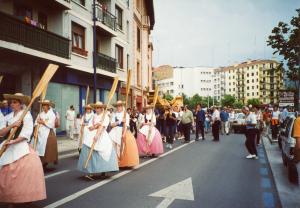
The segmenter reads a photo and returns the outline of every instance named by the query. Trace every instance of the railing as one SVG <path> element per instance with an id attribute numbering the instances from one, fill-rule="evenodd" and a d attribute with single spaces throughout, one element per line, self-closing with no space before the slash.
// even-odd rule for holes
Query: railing
<path id="1" fill-rule="evenodd" d="M 98 4 L 96 4 L 96 16 L 97 20 L 101 22 L 112 29 L 113 30 L 115 31 L 116 29 L 116 17 L 105 9 L 102 5 Z"/>
<path id="2" fill-rule="evenodd" d="M 106 71 L 113 72 L 111 73 L 116 73 L 116 68 L 117 64 L 116 59 L 113 58 L 103 54 L 99 53 L 97 55 L 97 67 Z"/>
<path id="3" fill-rule="evenodd" d="M 0 26 L 0 40 L 16 43 L 24 46 L 30 48 L 61 57 L 66 58 L 70 58 L 70 40 L 58 35 L 48 31 L 42 29 L 24 22 L 13 16 L 0 12 L 0 17 L 1 21 Z"/>

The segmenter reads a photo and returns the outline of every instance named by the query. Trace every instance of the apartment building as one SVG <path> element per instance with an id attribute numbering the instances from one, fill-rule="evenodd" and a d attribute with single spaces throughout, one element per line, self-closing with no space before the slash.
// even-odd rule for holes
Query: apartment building
<path id="1" fill-rule="evenodd" d="M 275 70 L 279 63 L 273 60 L 253 60 L 237 64 L 224 68 L 225 77 L 226 89 L 225 93 L 237 97 L 235 98 L 242 102 L 246 104 L 249 99 L 257 98 L 264 104 L 274 104 L 278 103 L 278 91 L 283 88 L 283 72 L 281 71 Z"/>
<path id="2" fill-rule="evenodd" d="M 48 87 L 47 98 L 55 102 L 57 111 L 62 115 L 62 131 L 64 127 L 64 115 L 69 105 L 74 105 L 77 112 L 81 112 L 84 105 L 93 101 L 93 9 L 93 0 L 6 0 L 0 2 L 0 16 L 2 20 L 0 24 L 0 73 L 5 76 L 1 85 L 0 94 L 18 91 L 30 95 L 33 89 L 46 67 L 50 63 L 58 64 L 59 68 Z M 106 102 L 114 77 L 118 75 L 123 83 L 126 81 L 127 69 L 131 69 L 136 74 L 135 56 L 134 11 L 136 0 L 97 0 L 95 5 L 96 23 L 96 53 L 95 57 L 97 78 L 96 93 L 97 99 Z M 143 17 L 150 21 L 144 22 L 143 26 L 148 25 L 148 35 L 142 38 L 148 44 L 146 50 L 141 50 L 140 55 L 148 59 L 142 59 L 144 65 L 138 71 L 148 72 L 148 66 L 152 67 L 152 51 L 153 45 L 146 38 L 150 38 L 150 32 L 154 25 L 153 1 L 142 1 Z M 123 96 L 125 85 L 121 83 L 113 100 Z M 91 87 L 89 101 L 85 100 L 87 86 Z M 130 102 L 133 106 L 137 98 L 131 93 Z M 136 89 L 136 82 L 132 82 L 132 88 Z M 146 72 L 145 79 L 149 79 Z M 36 105 L 33 110 L 38 110 Z"/>

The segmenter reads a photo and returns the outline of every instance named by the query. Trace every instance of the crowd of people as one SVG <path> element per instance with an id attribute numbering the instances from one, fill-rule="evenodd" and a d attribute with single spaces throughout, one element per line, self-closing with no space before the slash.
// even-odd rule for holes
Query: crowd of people
<path id="1" fill-rule="evenodd" d="M 220 107 L 203 108 L 199 103 L 193 111 L 186 106 L 167 106 L 160 108 L 147 104 L 140 113 L 136 108 L 125 109 L 125 103 L 120 100 L 114 104 L 114 108 L 109 108 L 100 101 L 84 106 L 84 115 L 76 114 L 74 106 L 70 106 L 65 115 L 67 136 L 78 141 L 79 158 L 77 168 L 87 179 L 93 180 L 96 175 L 104 176 L 109 172 L 119 171 L 119 168 L 138 166 L 140 157 L 156 157 L 164 152 L 164 142 L 167 149 L 172 149 L 174 141 L 179 140 L 188 144 L 191 140 L 191 133 L 195 132 L 195 141 L 206 140 L 207 134 L 211 131 L 214 142 L 220 142 L 220 135 L 230 135 L 238 111 L 228 107 Z M 4 94 L 5 101 L 0 102 L 0 137 L 1 141 L 0 148 L 5 150 L 0 160 L 0 201 L 10 203 L 23 203 L 46 199 L 44 171 L 50 163 L 54 165 L 58 163 L 58 154 L 56 130 L 60 125 L 60 115 L 55 109 L 55 104 L 48 100 L 38 101 L 42 109 L 34 121 L 29 110 L 21 123 L 20 119 L 26 107 L 30 101 L 30 97 L 19 93 L 14 94 Z M 249 153 L 246 159 L 258 159 L 257 147 L 260 143 L 261 134 L 271 129 L 273 138 L 277 136 L 279 126 L 288 115 L 290 109 L 286 108 L 279 111 L 277 107 L 261 109 L 250 106 L 244 106 L 241 111 L 245 116 L 244 127 L 246 139 L 245 146 Z M 15 137 L 7 143 L 6 139 L 11 136 Z M 13 129 L 18 129 L 14 134 L 10 135 Z M 25 177 L 27 182 L 22 181 Z"/>

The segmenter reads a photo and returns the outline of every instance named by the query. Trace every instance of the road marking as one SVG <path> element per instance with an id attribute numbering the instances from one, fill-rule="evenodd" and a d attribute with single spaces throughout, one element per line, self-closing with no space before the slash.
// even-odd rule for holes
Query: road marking
<path id="1" fill-rule="evenodd" d="M 148 196 L 155 197 L 166 198 L 155 208 L 166 208 L 170 206 L 171 204 L 175 199 L 186 200 L 194 201 L 194 195 L 192 183 L 192 179 L 191 177 L 182 181 L 167 187 L 157 192 L 151 194 Z"/>
<path id="2" fill-rule="evenodd" d="M 124 171 L 117 174 L 113 176 L 109 179 L 104 180 L 86 188 L 71 195 L 61 199 L 55 202 L 44 207 L 45 208 L 55 208 L 74 200 L 85 194 L 98 188 L 121 177 L 131 172 L 155 161 L 172 153 L 186 146 L 195 142 L 194 140 L 189 143 L 185 144 L 184 144 L 169 151 L 163 154 L 156 158 L 151 159 L 137 166 L 131 170 Z"/>
<path id="3" fill-rule="evenodd" d="M 71 153 L 62 155 L 57 158 L 59 159 L 63 159 L 72 157 L 80 155 L 77 153 L 79 152 L 74 152 L 76 153 Z"/>
<path id="4" fill-rule="evenodd" d="M 59 175 L 63 174 L 67 172 L 70 172 L 70 170 L 63 170 L 65 171 L 60 171 L 52 174 L 46 175 L 45 178 L 46 179 Z"/>

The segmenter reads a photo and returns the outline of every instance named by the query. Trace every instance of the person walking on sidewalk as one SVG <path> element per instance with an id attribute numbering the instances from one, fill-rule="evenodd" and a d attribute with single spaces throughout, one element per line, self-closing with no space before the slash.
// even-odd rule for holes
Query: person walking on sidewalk
<path id="1" fill-rule="evenodd" d="M 67 110 L 65 118 L 66 118 L 66 126 L 67 136 L 72 139 L 74 139 L 74 133 L 76 117 L 75 109 L 74 108 L 72 104 L 68 110 Z"/>
<path id="2" fill-rule="evenodd" d="M 182 117 L 182 122 L 184 135 L 184 139 L 185 139 L 184 143 L 189 143 L 190 141 L 190 135 L 192 126 L 194 126 L 194 120 L 193 113 L 189 110 L 187 104 L 184 108 L 183 114 Z"/>
<path id="3" fill-rule="evenodd" d="M 246 127 L 246 131 L 245 136 L 246 134 L 246 140 L 245 145 L 249 153 L 248 157 L 247 155 L 246 158 L 249 159 L 258 159 L 258 156 L 256 147 L 256 143 L 257 129 L 256 130 L 257 120 L 256 115 L 255 113 L 251 113 L 248 107 L 243 107 L 242 111 L 246 116 L 245 123 Z"/>
<path id="4" fill-rule="evenodd" d="M 224 135 L 224 134 L 229 135 L 229 113 L 228 113 L 226 108 L 224 107 L 221 112 L 220 114 L 221 122 L 221 134 Z"/>
<path id="5" fill-rule="evenodd" d="M 201 132 L 202 140 L 205 140 L 204 131 L 204 126 L 205 120 L 206 118 L 205 113 L 200 104 L 198 104 L 196 108 L 195 116 L 196 118 L 196 139 L 194 140 L 199 141 L 199 131 Z"/>
<path id="6" fill-rule="evenodd" d="M 212 127 L 213 141 L 218 142 L 219 142 L 219 138 L 220 124 L 220 113 L 217 107 L 213 107 L 212 122 Z"/>
<path id="7" fill-rule="evenodd" d="M 279 123 L 280 111 L 279 111 L 277 106 L 275 106 L 271 114 L 271 122 L 272 138 L 274 140 L 276 140 L 278 136 L 279 127 Z"/>

